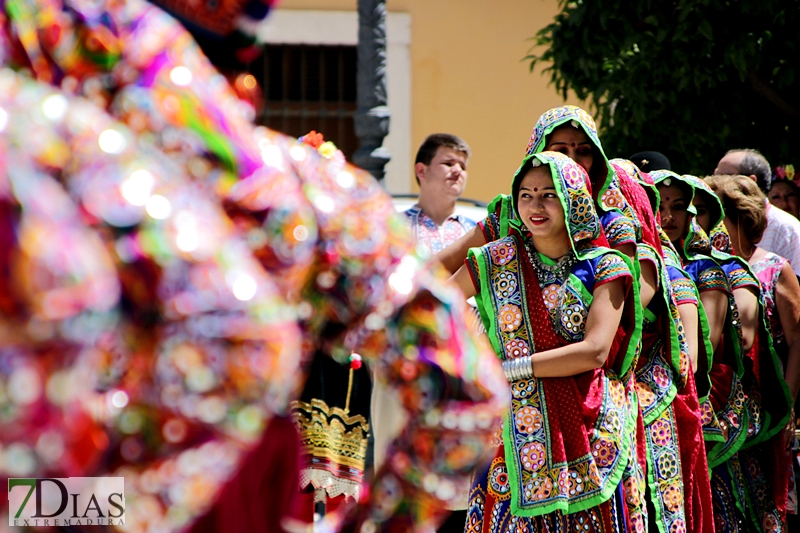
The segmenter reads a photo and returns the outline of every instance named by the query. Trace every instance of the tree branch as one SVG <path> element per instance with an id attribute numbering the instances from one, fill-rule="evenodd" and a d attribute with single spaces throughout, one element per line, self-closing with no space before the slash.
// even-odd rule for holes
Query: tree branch
<path id="1" fill-rule="evenodd" d="M 755 92 L 763 97 L 780 110 L 789 115 L 796 118 L 800 118 L 800 110 L 796 107 L 787 102 L 773 89 L 763 82 L 759 76 L 752 71 L 747 71 L 746 78 L 751 87 Z"/>

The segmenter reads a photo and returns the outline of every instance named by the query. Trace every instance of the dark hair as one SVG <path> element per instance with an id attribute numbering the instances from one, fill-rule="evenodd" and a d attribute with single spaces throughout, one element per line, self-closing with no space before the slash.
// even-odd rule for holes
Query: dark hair
<path id="1" fill-rule="evenodd" d="M 442 133 L 428 135 L 419 148 L 416 155 L 415 164 L 421 162 L 426 165 L 430 165 L 438 149 L 443 146 L 450 148 L 457 151 L 466 153 L 468 158 L 471 154 L 471 150 L 465 141 L 455 135 Z"/>
<path id="2" fill-rule="evenodd" d="M 688 205 L 691 204 L 694 197 L 695 189 L 690 184 L 683 180 L 669 176 L 665 179 L 660 181 L 655 184 L 657 189 L 660 187 L 675 187 L 679 189 L 683 195 L 683 199 Z M 665 184 L 666 179 L 670 179 L 669 185 Z"/>
<path id="3" fill-rule="evenodd" d="M 515 177 L 512 183 L 512 198 L 511 196 L 513 210 L 516 217 L 519 218 L 518 205 L 518 197 L 522 182 L 527 173 L 534 168 L 532 162 L 534 158 L 529 156 L 524 162 L 515 175 Z"/>
<path id="4" fill-rule="evenodd" d="M 467 143 L 459 137 L 451 134 L 443 133 L 437 133 L 427 136 L 418 149 L 415 160 L 415 164 L 422 163 L 427 166 L 430 165 L 438 150 L 442 146 L 450 148 L 456 151 L 465 153 L 468 159 L 470 157 L 471 151 Z M 419 185 L 419 178 L 417 177 L 417 182 Z"/>
<path id="5" fill-rule="evenodd" d="M 767 226 L 765 198 L 757 185 L 749 176 L 739 175 L 730 176 L 726 175 L 707 176 L 704 180 L 720 199 L 726 216 L 735 222 L 751 243 L 759 243 Z"/>
<path id="6" fill-rule="evenodd" d="M 747 176 L 755 176 L 757 185 L 764 193 L 768 191 L 771 185 L 772 179 L 772 173 L 771 168 L 767 160 L 758 150 L 752 149 L 734 149 L 729 151 L 725 154 L 738 153 L 745 154 L 738 167 L 738 173 Z"/>
<path id="7" fill-rule="evenodd" d="M 654 151 L 643 151 L 633 155 L 628 159 L 631 161 L 643 172 L 648 173 L 657 170 L 671 170 L 671 166 L 668 158 L 662 153 Z"/>
<path id="8" fill-rule="evenodd" d="M 800 196 L 800 186 L 792 180 L 786 179 L 779 179 L 772 182 L 770 187 L 770 191 L 777 185 L 781 184 L 785 184 L 789 186 L 794 192 Z"/>

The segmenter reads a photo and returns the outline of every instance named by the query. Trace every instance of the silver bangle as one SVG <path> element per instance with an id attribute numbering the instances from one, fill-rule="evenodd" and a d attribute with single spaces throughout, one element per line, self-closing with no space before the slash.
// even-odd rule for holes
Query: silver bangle
<path id="1" fill-rule="evenodd" d="M 532 369 L 532 359 L 530 355 L 518 358 L 504 361 L 502 364 L 505 376 L 508 381 L 511 382 L 529 379 L 534 377 Z"/>
<path id="2" fill-rule="evenodd" d="M 517 375 L 516 368 L 517 365 L 516 360 L 511 360 L 508 362 L 509 370 L 509 382 L 513 382 L 517 380 L 516 375 Z"/>

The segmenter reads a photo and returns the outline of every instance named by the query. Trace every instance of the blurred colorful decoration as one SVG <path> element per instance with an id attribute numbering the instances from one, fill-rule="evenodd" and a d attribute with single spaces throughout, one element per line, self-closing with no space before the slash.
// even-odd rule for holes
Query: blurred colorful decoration
<path id="1" fill-rule="evenodd" d="M 213 513 L 240 466 L 263 445 L 263 429 L 297 397 L 315 352 L 345 363 L 356 352 L 398 390 L 412 421 L 394 445 L 393 458 L 349 513 L 330 518 L 343 527 L 405 528 L 437 521 L 455 483 L 467 477 L 482 455 L 506 398 L 505 380 L 490 349 L 466 332 L 461 297 L 434 264 L 419 257 L 387 194 L 370 176 L 334 156 L 329 158 L 289 137 L 252 125 L 253 106 L 241 100 L 204 56 L 186 29 L 157 7 L 144 1 L 6 0 L 0 12 L 0 130 L 0 392 L 0 477 L 124 475 L 130 531 L 178 531 Z"/>
<path id="2" fill-rule="evenodd" d="M 800 184 L 800 176 L 796 175 L 794 166 L 791 164 L 787 164 L 774 167 L 772 173 L 773 181 L 782 180 L 788 180 Z"/>
<path id="3" fill-rule="evenodd" d="M 133 530 L 146 530 L 149 523 L 175 531 L 212 504 L 220 487 L 235 471 L 237 462 L 257 443 L 271 413 L 281 410 L 300 387 L 300 331 L 270 275 L 258 264 L 214 197 L 197 188 L 169 158 L 137 143 L 131 131 L 85 99 L 75 98 L 4 69 L 0 73 L 0 108 L 5 119 L 0 137 L 3 243 L 4 301 L 12 305 L 2 318 L 3 329 L 15 333 L 4 337 L 0 350 L 2 389 L 21 393 L 3 397 L 2 444 L 18 451 L 19 457 L 3 464 L 4 475 L 117 473 L 126 477 L 126 501 Z"/>
<path id="4" fill-rule="evenodd" d="M 314 515 L 332 512 L 348 500 L 359 499 L 365 471 L 371 403 L 372 383 L 368 369 L 362 366 L 362 356 L 353 352 L 345 362 L 334 361 L 323 352 L 317 350 L 314 354 L 304 388 L 299 398 L 291 403 L 293 420 L 298 429 L 302 446 L 299 487 L 301 494 L 295 515 L 302 521 L 309 523 L 314 520 Z M 324 158 L 345 165 L 345 156 L 332 142 L 325 140 L 322 134 L 313 130 L 298 139 L 295 149 L 308 146 L 314 149 Z"/>
<path id="5" fill-rule="evenodd" d="M 153 2 L 175 17 L 190 31 L 205 53 L 217 67 L 223 69 L 234 68 L 254 61 L 261 54 L 261 47 L 257 42 L 257 31 L 278 0 L 210 0 L 198 1 L 176 0 L 153 0 Z"/>

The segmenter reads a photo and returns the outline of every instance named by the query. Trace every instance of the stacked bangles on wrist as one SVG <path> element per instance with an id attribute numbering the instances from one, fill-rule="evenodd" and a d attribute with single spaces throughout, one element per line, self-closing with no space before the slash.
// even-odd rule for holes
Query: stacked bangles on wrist
<path id="1" fill-rule="evenodd" d="M 502 364 L 505 375 L 508 381 L 511 382 L 529 379 L 534 377 L 532 366 L 532 359 L 530 355 L 514 359 L 503 361 Z"/>

